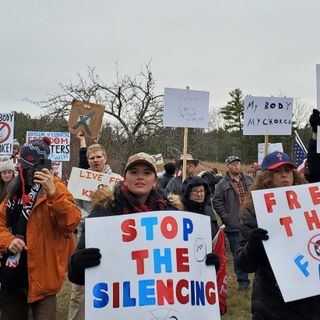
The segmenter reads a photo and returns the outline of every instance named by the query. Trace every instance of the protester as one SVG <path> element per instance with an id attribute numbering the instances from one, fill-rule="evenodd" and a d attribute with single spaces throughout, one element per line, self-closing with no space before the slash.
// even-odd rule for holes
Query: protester
<path id="1" fill-rule="evenodd" d="M 170 180 L 175 176 L 176 166 L 174 163 L 170 162 L 169 162 L 165 164 L 164 167 L 165 172 L 158 181 L 157 186 L 159 188 L 165 189 L 167 186 Z"/>
<path id="2" fill-rule="evenodd" d="M 93 170 L 92 171 L 110 174 L 113 172 L 110 167 L 107 163 L 107 156 L 105 148 L 99 144 L 93 144 L 87 148 L 86 143 L 84 132 L 80 131 L 77 135 L 80 144 L 79 155 L 79 167 L 83 169 Z M 84 286 L 80 286 L 76 284 L 72 284 L 70 301 L 69 305 L 68 320 L 84 320 Z M 78 239 L 79 239 L 84 227 L 84 222 L 90 212 L 92 208 L 91 201 L 76 199 L 75 201 L 77 205 L 81 210 L 81 222 L 78 227 L 77 231 Z"/>
<path id="3" fill-rule="evenodd" d="M 235 260 L 236 254 L 239 247 L 240 214 L 240 206 L 243 204 L 245 193 L 248 190 L 252 183 L 252 178 L 241 172 L 241 161 L 239 157 L 232 155 L 227 158 L 226 161 L 227 171 L 225 175 L 216 186 L 213 201 L 214 208 L 216 212 L 221 218 L 222 222 L 225 226 L 225 233 L 228 239 L 230 245 L 230 249 L 233 256 L 234 270 L 236 274 L 238 283 L 238 290 L 245 290 L 249 287 L 250 281 L 248 277 L 248 273 L 240 269 Z"/>
<path id="4" fill-rule="evenodd" d="M 80 211 L 75 204 L 72 196 L 60 179 L 49 170 L 50 161 L 48 161 L 50 141 L 47 137 L 42 140 L 35 140 L 20 147 L 19 173 L 11 185 L 6 198 L 0 206 L 0 238 L 1 268 L 0 273 L 1 289 L 0 293 L 1 319 L 12 320 L 28 320 L 29 307 L 33 315 L 33 320 L 56 320 L 56 295 L 63 284 L 69 255 L 75 248 L 74 232 L 80 220 Z"/>
<path id="5" fill-rule="evenodd" d="M 157 173 L 155 165 L 151 156 L 145 153 L 139 153 L 129 157 L 127 164 L 125 168 L 124 182 L 116 186 L 113 192 L 107 186 L 96 191 L 92 198 L 93 206 L 93 210 L 88 218 L 94 217 L 111 216 L 125 214 L 163 210 L 173 210 L 172 204 L 161 190 L 156 189 L 157 177 Z M 69 278 L 71 282 L 84 285 L 84 276 L 86 268 L 92 267 L 100 264 L 101 255 L 99 248 L 85 248 L 85 235 L 83 232 L 76 250 L 69 262 Z M 217 260 L 215 254 L 208 254 L 206 261 L 207 264 L 214 264 Z"/>
<path id="6" fill-rule="evenodd" d="M 13 152 L 11 156 L 11 159 L 14 164 L 17 168 L 18 165 L 18 162 L 20 150 L 20 145 L 17 139 L 14 139 L 13 142 Z"/>
<path id="7" fill-rule="evenodd" d="M 199 176 L 206 180 L 208 184 L 210 193 L 210 197 L 211 202 L 210 205 L 212 202 L 214 193 L 216 185 L 222 178 L 222 176 L 217 169 L 217 168 L 210 169 L 212 170 L 202 172 Z M 213 209 L 213 204 L 212 207 Z"/>
<path id="8" fill-rule="evenodd" d="M 317 153 L 317 129 L 319 125 L 320 127 L 320 114 L 319 110 L 315 109 L 314 109 L 309 119 L 309 122 L 311 126 L 312 130 L 312 136 L 310 140 L 309 139 L 308 154 L 307 162 L 308 168 L 308 174 L 306 174 L 306 177 L 310 183 L 315 182 L 320 182 L 320 169 L 319 165 L 320 161 L 320 153 Z"/>
<path id="9" fill-rule="evenodd" d="M 303 299 L 285 303 L 283 299 L 278 285 L 271 267 L 262 242 L 269 239 L 268 231 L 258 227 L 251 192 L 248 192 L 245 201 L 241 218 L 241 237 L 240 246 L 237 256 L 237 262 L 241 269 L 251 273 L 255 273 L 252 295 L 252 319 L 267 320 L 290 320 L 314 320 L 319 319 L 319 314 L 320 296 Z M 306 181 L 297 173 L 295 164 L 291 162 L 288 155 L 279 151 L 275 151 L 265 156 L 261 165 L 262 173 L 257 176 L 251 190 L 256 190 L 289 186 L 302 184 Z"/>
<path id="10" fill-rule="evenodd" d="M 167 192 L 182 196 L 184 191 L 183 189 L 186 185 L 186 181 L 182 182 L 182 176 L 178 176 L 171 179 L 166 188 Z M 199 160 L 193 159 L 192 155 L 188 154 L 186 154 L 186 177 L 191 177 L 195 175 L 195 170 L 199 163 Z M 179 161 L 178 162 L 178 166 L 182 168 L 183 161 L 183 157 L 182 155 Z"/>
<path id="11" fill-rule="evenodd" d="M 209 205 L 210 201 L 210 193 L 209 186 L 206 180 L 200 177 L 193 177 L 186 186 L 182 200 L 186 211 L 194 212 L 205 215 L 210 217 L 211 227 L 211 232 L 212 240 L 217 233 L 219 228 L 217 222 L 215 215 L 212 209 Z"/>
<path id="12" fill-rule="evenodd" d="M 15 170 L 15 166 L 14 164 L 9 158 L 5 157 L 0 159 L 0 205 L 5 198 L 7 194 L 7 192 L 8 186 L 10 182 L 14 177 Z"/>

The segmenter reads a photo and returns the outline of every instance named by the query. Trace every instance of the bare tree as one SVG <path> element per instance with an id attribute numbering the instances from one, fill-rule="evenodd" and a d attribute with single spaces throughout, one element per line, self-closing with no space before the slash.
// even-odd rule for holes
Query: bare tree
<path id="1" fill-rule="evenodd" d="M 295 98 L 294 101 L 293 118 L 293 122 L 294 122 L 296 127 L 298 128 L 302 128 L 305 127 L 308 122 L 308 120 L 312 110 L 312 107 L 303 102 L 302 102 L 300 98 Z"/>
<path id="2" fill-rule="evenodd" d="M 62 93 L 51 95 L 47 100 L 32 102 L 45 109 L 47 116 L 56 118 L 69 116 L 72 99 L 82 100 L 95 103 L 104 104 L 106 107 L 105 113 L 111 117 L 106 120 L 112 124 L 121 147 L 117 150 L 123 154 L 117 154 L 117 157 L 125 161 L 135 147 L 137 141 L 148 135 L 161 126 L 163 113 L 162 96 L 154 94 L 155 86 L 155 82 L 150 67 L 149 62 L 142 71 L 134 77 L 127 75 L 120 77 L 117 72 L 117 79 L 112 85 L 108 85 L 103 82 L 94 68 L 89 67 L 86 79 L 78 73 L 78 83 L 60 84 Z"/>

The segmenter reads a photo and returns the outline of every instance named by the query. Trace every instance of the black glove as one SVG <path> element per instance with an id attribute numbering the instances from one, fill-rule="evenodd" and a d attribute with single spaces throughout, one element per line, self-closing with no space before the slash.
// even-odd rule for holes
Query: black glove
<path id="1" fill-rule="evenodd" d="M 260 228 L 256 228 L 254 229 L 253 229 L 249 236 L 248 241 L 248 250 L 255 253 L 260 252 L 264 249 L 263 248 L 262 240 L 267 240 L 269 239 L 268 232 L 267 230 Z"/>
<path id="2" fill-rule="evenodd" d="M 98 248 L 86 248 L 78 251 L 74 253 L 72 258 L 73 266 L 77 271 L 80 274 L 84 273 L 85 268 L 88 268 L 99 265 L 100 263 L 101 256 L 100 251 Z"/>
<path id="3" fill-rule="evenodd" d="M 205 261 L 206 265 L 214 265 L 216 270 L 216 272 L 218 272 L 220 265 L 220 260 L 219 256 L 215 253 L 210 253 L 206 255 L 206 259 Z"/>
<path id="4" fill-rule="evenodd" d="M 320 126 L 320 114 L 319 110 L 315 109 L 313 109 L 313 112 L 309 119 L 309 122 L 312 128 L 312 131 L 315 133 L 317 133 L 317 126 Z"/>

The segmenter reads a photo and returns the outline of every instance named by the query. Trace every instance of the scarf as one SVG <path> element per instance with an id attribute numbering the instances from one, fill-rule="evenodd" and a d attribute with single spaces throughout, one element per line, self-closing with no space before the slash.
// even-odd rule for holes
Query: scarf
<path id="1" fill-rule="evenodd" d="M 17 237 L 25 241 L 26 237 L 26 231 L 27 223 L 41 187 L 41 184 L 34 184 L 28 194 L 29 202 L 25 205 L 23 205 L 23 199 L 17 197 L 17 194 L 10 197 L 7 203 L 7 210 L 6 214 L 7 222 L 7 226 L 10 232 Z M 1 274 L 0 280 L 4 284 L 16 287 L 21 286 L 26 287 L 28 281 L 27 274 L 27 253 L 23 250 L 21 253 L 13 254 L 8 253 L 2 256 L 0 260 Z"/>
<path id="2" fill-rule="evenodd" d="M 155 211 L 166 210 L 167 208 L 167 202 L 156 189 L 152 189 L 148 197 L 146 202 L 143 204 L 139 202 L 135 195 L 130 192 L 127 186 L 122 183 L 120 187 L 122 204 L 122 213 L 125 214 L 141 212 Z"/>

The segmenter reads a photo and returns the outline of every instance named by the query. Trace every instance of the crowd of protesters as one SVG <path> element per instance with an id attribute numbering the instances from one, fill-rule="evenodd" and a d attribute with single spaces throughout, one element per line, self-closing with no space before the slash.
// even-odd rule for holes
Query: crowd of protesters
<path id="1" fill-rule="evenodd" d="M 91 201 L 74 199 L 62 180 L 53 173 L 48 159 L 50 152 L 48 139 L 37 140 L 21 145 L 15 140 L 12 157 L 0 158 L 0 299 L 1 319 L 10 320 L 20 319 L 27 320 L 31 311 L 34 320 L 56 319 L 56 295 L 63 285 L 66 271 L 72 284 L 68 320 L 84 320 L 85 269 L 100 265 L 101 257 L 100 248 L 85 247 L 85 222 L 87 218 L 156 211 L 179 210 L 192 212 L 210 217 L 211 239 L 217 234 L 220 224 L 224 225 L 233 261 L 233 268 L 237 279 L 239 292 L 250 289 L 249 273 L 255 273 L 252 292 L 252 319 L 311 319 L 320 319 L 320 295 L 287 303 L 285 304 L 262 243 L 269 240 L 268 231 L 258 227 L 250 190 L 255 190 L 295 185 L 320 181 L 320 155 L 316 151 L 317 129 L 320 124 L 319 110 L 314 110 L 309 120 L 313 131 L 308 148 L 307 167 L 304 178 L 297 173 L 296 166 L 286 153 L 276 151 L 265 156 L 260 167 L 256 162 L 246 175 L 241 169 L 242 159 L 235 155 L 228 156 L 225 162 L 226 172 L 223 176 L 215 169 L 202 172 L 197 176 L 199 161 L 190 154 L 186 156 L 185 180 L 177 172 L 182 170 L 183 157 L 174 162 L 164 164 L 165 173 L 158 179 L 156 166 L 151 156 L 143 152 L 130 156 L 127 161 L 122 182 L 116 184 L 113 189 L 106 187 L 99 188 L 93 195 Z M 80 131 L 77 136 L 79 143 L 79 168 L 109 174 L 113 172 L 107 162 L 107 152 L 101 144 L 87 146 L 84 132 Z M 220 264 L 218 254 L 208 253 L 204 262 L 209 266 L 214 265 L 217 272 Z"/>

